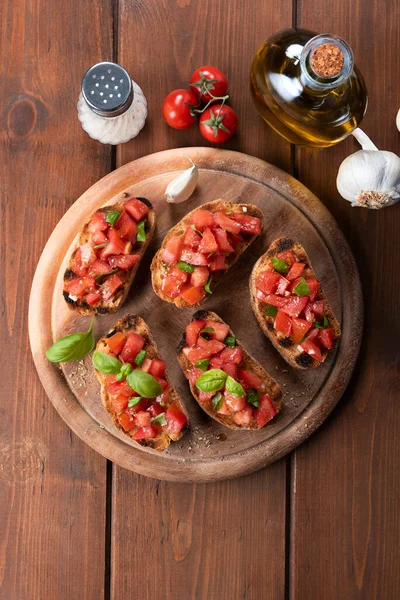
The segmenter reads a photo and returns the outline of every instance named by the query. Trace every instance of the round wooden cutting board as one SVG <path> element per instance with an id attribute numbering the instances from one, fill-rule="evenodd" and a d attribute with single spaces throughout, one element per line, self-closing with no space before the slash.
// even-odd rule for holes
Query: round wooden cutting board
<path id="1" fill-rule="evenodd" d="M 324 420 L 339 400 L 350 378 L 360 346 L 363 314 L 359 277 L 349 248 L 331 215 L 314 195 L 296 180 L 273 166 L 255 158 L 235 152 L 208 148 L 185 148 L 156 153 L 125 165 L 102 179 L 82 195 L 68 211 L 54 230 L 41 256 L 33 282 L 29 310 L 29 333 L 34 360 L 42 383 L 51 401 L 63 419 L 80 438 L 107 458 L 126 468 L 151 477 L 179 481 L 211 481 L 244 475 L 271 463 L 292 450 L 307 438 Z M 147 197 L 154 205 L 157 216 L 157 230 L 124 305 L 117 314 L 96 318 L 94 332 L 97 341 L 126 313 L 137 313 L 145 319 L 155 338 L 162 357 L 167 363 L 169 376 L 186 404 L 191 418 L 191 430 L 178 442 L 162 453 L 138 447 L 115 428 L 101 403 L 99 385 L 93 373 L 90 356 L 79 362 L 54 365 L 45 358 L 45 351 L 55 340 L 69 333 L 87 330 L 91 318 L 78 316 L 68 309 L 62 295 L 62 277 L 72 245 L 80 228 L 101 205 L 114 203 L 127 195 Z M 245 347 L 280 384 L 284 396 L 282 412 L 267 427 L 259 431 L 231 431 L 207 417 L 194 400 L 176 359 L 175 348 L 193 310 L 180 310 L 158 298 L 152 290 L 149 269 L 151 260 L 168 230 L 188 212 L 201 204 L 219 198 L 234 202 L 247 202 L 258 206 L 264 211 L 264 230 L 260 237 L 226 275 L 214 293 L 202 306 L 218 313 L 231 327 Z M 250 307 L 248 284 L 252 266 L 273 240 L 281 235 L 298 240 L 308 252 L 317 275 L 342 328 L 342 338 L 337 348 L 320 367 L 308 371 L 296 370 L 288 366 L 261 332 Z M 200 169 L 199 184 L 188 202 L 178 205 L 168 205 L 164 198 L 165 186 L 190 163 L 185 157 L 190 157 Z"/>

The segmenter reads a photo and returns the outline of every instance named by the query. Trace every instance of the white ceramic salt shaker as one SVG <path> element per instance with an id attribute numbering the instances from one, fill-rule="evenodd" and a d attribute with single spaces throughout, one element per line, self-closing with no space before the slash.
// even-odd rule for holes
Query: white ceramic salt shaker
<path id="1" fill-rule="evenodd" d="M 116 63 L 108 62 L 101 62 L 91 67 L 84 76 L 82 82 L 82 87 L 77 106 L 78 110 L 78 116 L 84 130 L 93 138 L 105 144 L 110 144 L 114 145 L 126 142 L 137 136 L 144 125 L 147 115 L 147 102 L 140 87 L 132 80 L 126 70 Z"/>

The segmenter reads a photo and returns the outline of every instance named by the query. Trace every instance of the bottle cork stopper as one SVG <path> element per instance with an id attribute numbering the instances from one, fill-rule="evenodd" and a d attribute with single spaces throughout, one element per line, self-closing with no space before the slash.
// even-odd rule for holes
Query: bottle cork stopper
<path id="1" fill-rule="evenodd" d="M 319 76 L 328 78 L 337 75 L 342 69 L 344 65 L 344 56 L 342 50 L 336 45 L 332 43 L 326 43 L 318 46 L 312 53 L 310 62 L 313 70 Z"/>

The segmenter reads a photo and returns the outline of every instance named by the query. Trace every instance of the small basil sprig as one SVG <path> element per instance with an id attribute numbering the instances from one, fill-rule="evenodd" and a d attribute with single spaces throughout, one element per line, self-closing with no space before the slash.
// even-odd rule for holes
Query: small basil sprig
<path id="1" fill-rule="evenodd" d="M 115 210 L 110 210 L 108 211 L 107 211 L 105 219 L 106 222 L 113 227 L 116 223 L 121 213 L 119 211 Z"/>
<path id="2" fill-rule="evenodd" d="M 212 369 L 202 374 L 196 381 L 196 387 L 202 391 L 207 392 L 215 392 L 223 388 L 225 384 L 227 377 L 227 373 L 220 369 Z"/>
<path id="3" fill-rule="evenodd" d="M 137 405 L 141 402 L 143 398 L 139 396 L 140 397 L 131 397 L 128 402 L 128 407 L 131 408 Z"/>
<path id="4" fill-rule="evenodd" d="M 206 371 L 208 367 L 210 360 L 210 359 L 206 358 L 208 359 L 201 359 L 196 361 L 195 363 L 195 367 L 201 369 L 202 371 Z"/>
<path id="5" fill-rule="evenodd" d="M 233 336 L 227 336 L 224 340 L 224 344 L 232 348 L 235 347 L 236 343 L 236 338 Z"/>
<path id="6" fill-rule="evenodd" d="M 95 345 L 95 340 L 92 331 L 94 320 L 94 314 L 88 331 L 84 333 L 76 333 L 65 336 L 53 344 L 46 352 L 46 357 L 52 362 L 70 362 L 79 360 L 91 352 Z"/>
<path id="7" fill-rule="evenodd" d="M 208 294 L 212 294 L 212 291 L 210 287 L 212 282 L 212 277 L 210 277 L 207 283 L 204 287 L 204 289 Z"/>
<path id="8" fill-rule="evenodd" d="M 116 381 L 120 382 L 121 381 L 125 380 L 127 377 L 132 371 L 132 366 L 128 363 L 127 363 L 123 365 L 120 370 L 116 377 Z"/>
<path id="9" fill-rule="evenodd" d="M 246 395 L 242 386 L 242 385 L 230 376 L 228 374 L 226 381 L 226 386 L 225 386 L 228 393 L 232 394 L 238 397 L 243 397 Z"/>
<path id="10" fill-rule="evenodd" d="M 127 381 L 129 385 L 135 392 L 144 398 L 155 398 L 159 396 L 163 393 L 163 388 L 153 376 L 143 371 L 139 370 L 134 370 L 127 376 Z"/>
<path id="11" fill-rule="evenodd" d="M 213 327 L 206 327 L 199 332 L 199 336 L 202 337 L 209 337 L 207 336 L 202 336 L 202 334 L 214 333 L 214 331 L 215 331 Z"/>
<path id="12" fill-rule="evenodd" d="M 247 402 L 257 408 L 259 405 L 259 399 L 257 391 L 254 389 L 249 389 L 247 392 Z"/>
<path id="13" fill-rule="evenodd" d="M 280 272 L 278 273 L 284 274 L 288 273 L 289 269 L 287 263 L 283 260 L 272 257 L 270 260 L 275 271 Z"/>
<path id="14" fill-rule="evenodd" d="M 195 231 L 201 236 L 203 235 L 201 231 L 197 229 L 195 225 L 193 224 L 191 224 L 191 228 Z"/>
<path id="15" fill-rule="evenodd" d="M 323 318 L 323 323 L 320 323 L 316 321 L 314 321 L 314 324 L 317 329 L 324 329 L 329 327 L 330 326 L 330 322 L 324 313 Z"/>
<path id="16" fill-rule="evenodd" d="M 101 373 L 107 375 L 115 375 L 119 374 L 121 370 L 124 366 L 123 363 L 114 357 L 102 352 L 95 351 L 93 355 L 92 361 L 95 369 Z"/>
<path id="17" fill-rule="evenodd" d="M 310 294 L 310 289 L 306 282 L 306 281 L 303 277 L 295 287 L 294 286 L 293 292 L 298 296 L 305 296 Z"/>
<path id="18" fill-rule="evenodd" d="M 165 415 L 165 413 L 161 413 L 155 417 L 152 420 L 151 418 L 151 423 L 154 424 L 161 426 L 163 426 L 167 425 L 167 421 Z"/>
<path id="19" fill-rule="evenodd" d="M 134 362 L 138 366 L 142 366 L 142 365 L 147 353 L 145 350 L 141 350 L 137 355 Z"/>
<path id="20" fill-rule="evenodd" d="M 145 224 L 145 219 L 142 220 L 137 223 L 138 228 L 138 232 L 136 238 L 138 243 L 139 242 L 144 242 L 146 241 Z"/>
<path id="21" fill-rule="evenodd" d="M 118 272 L 119 269 L 117 268 L 114 269 L 106 273 L 103 273 L 99 275 L 95 278 L 96 283 L 100 285 L 102 284 L 104 279 Z"/>
<path id="22" fill-rule="evenodd" d="M 182 271 L 188 273 L 193 273 L 195 269 L 196 268 L 192 265 L 186 262 L 182 261 L 178 261 L 177 263 L 177 267 Z"/>
<path id="23" fill-rule="evenodd" d="M 270 304 L 266 304 L 266 309 L 264 313 L 264 316 L 269 317 L 275 317 L 278 311 L 278 309 L 277 307 Z"/>
<path id="24" fill-rule="evenodd" d="M 212 399 L 212 403 L 215 410 L 217 411 L 221 408 L 222 404 L 222 395 L 219 391 Z"/>

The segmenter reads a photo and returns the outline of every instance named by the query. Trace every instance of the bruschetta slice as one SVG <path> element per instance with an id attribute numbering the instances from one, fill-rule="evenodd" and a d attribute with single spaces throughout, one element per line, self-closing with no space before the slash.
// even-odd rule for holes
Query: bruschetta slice
<path id="1" fill-rule="evenodd" d="M 167 376 L 165 362 L 161 359 L 155 342 L 144 320 L 139 316 L 131 314 L 121 319 L 112 330 L 97 343 L 93 359 L 96 375 L 101 385 L 101 395 L 102 401 L 116 427 L 122 431 L 132 440 L 142 446 L 147 446 L 159 451 L 165 450 L 172 441 L 176 441 L 182 437 L 188 427 L 188 415 L 182 401 Z"/>
<path id="2" fill-rule="evenodd" d="M 152 282 L 155 293 L 162 299 L 175 305 L 179 308 L 194 307 L 200 305 L 215 288 L 225 273 L 256 238 L 261 233 L 263 216 L 260 209 L 252 205 L 231 203 L 220 199 L 203 205 L 191 212 L 169 231 L 151 264 Z"/>
<path id="3" fill-rule="evenodd" d="M 261 256 L 254 266 L 250 280 L 251 305 L 260 327 L 286 361 L 293 367 L 304 369 L 320 366 L 341 336 L 340 327 L 330 307 L 314 272 L 308 255 L 300 244 L 288 238 L 279 238 L 273 242 L 265 254 Z"/>
<path id="4" fill-rule="evenodd" d="M 79 237 L 78 246 L 74 249 L 64 276 L 63 294 L 69 308 L 81 314 L 96 314 L 103 315 L 114 312 L 120 308 L 124 301 L 135 276 L 141 260 L 152 238 L 155 227 L 155 213 L 150 202 L 144 198 L 133 198 L 126 201 L 98 209 L 83 227 Z"/>
<path id="5" fill-rule="evenodd" d="M 263 427 L 276 416 L 281 407 L 282 394 L 278 384 L 254 358 L 248 354 L 229 327 L 216 313 L 209 311 L 198 311 L 187 327 L 178 348 L 178 360 L 185 376 L 188 380 L 192 394 L 202 409 L 215 420 L 232 429 L 256 430 Z"/>

